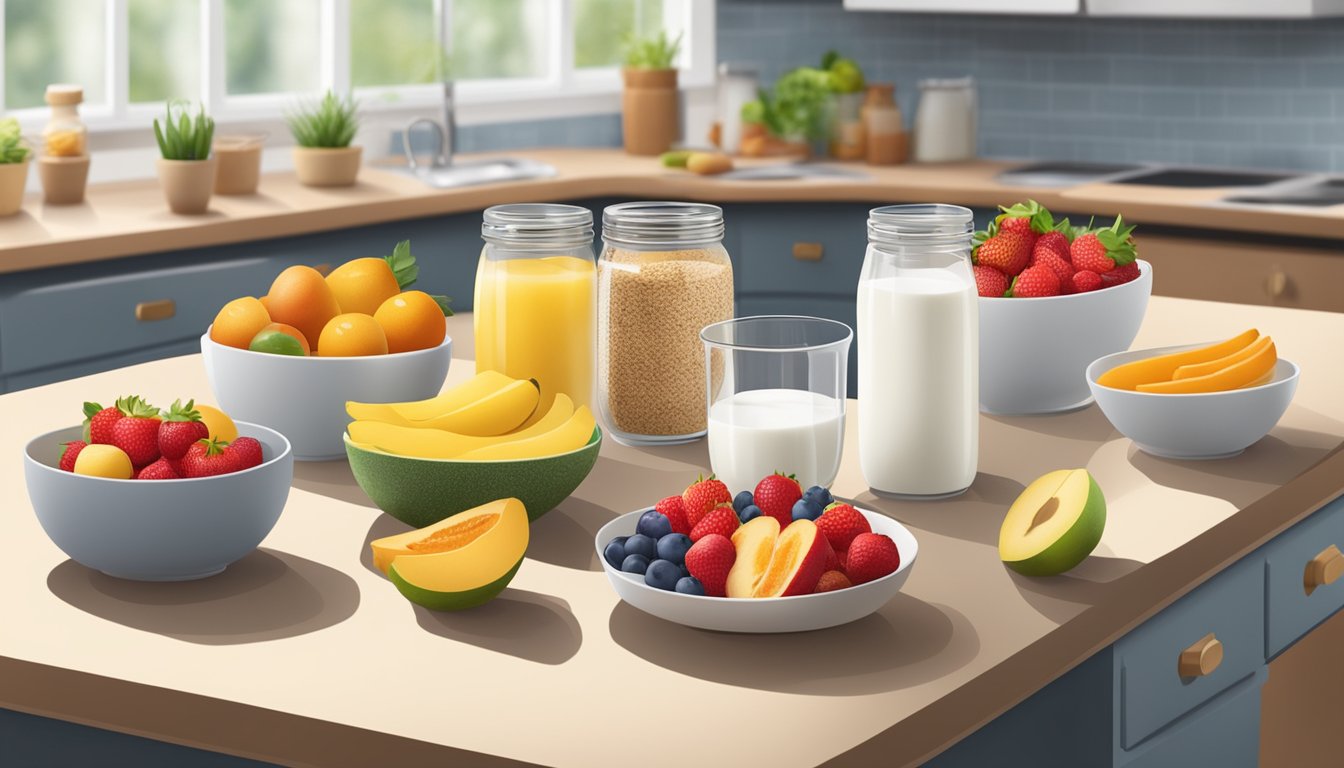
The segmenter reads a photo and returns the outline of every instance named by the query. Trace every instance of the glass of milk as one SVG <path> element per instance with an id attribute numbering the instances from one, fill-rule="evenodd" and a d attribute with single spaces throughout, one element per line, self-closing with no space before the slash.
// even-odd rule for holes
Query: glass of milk
<path id="1" fill-rule="evenodd" d="M 849 350 L 853 333 L 845 323 L 805 316 L 756 316 L 729 320 L 706 326 L 701 332 L 706 354 L 709 453 L 713 472 L 734 492 L 753 489 L 760 479 L 774 472 L 794 475 L 804 489 L 814 485 L 829 487 L 838 472 L 843 444 Z"/>
<path id="2" fill-rule="evenodd" d="M 874 494 L 907 498 L 938 498 L 962 494 L 974 481 L 978 459 L 978 329 L 977 294 L 970 261 L 973 212 L 957 205 L 892 205 L 871 210 L 868 222 L 869 241 L 858 287 L 857 308 L 858 344 L 858 430 L 861 471 Z"/>

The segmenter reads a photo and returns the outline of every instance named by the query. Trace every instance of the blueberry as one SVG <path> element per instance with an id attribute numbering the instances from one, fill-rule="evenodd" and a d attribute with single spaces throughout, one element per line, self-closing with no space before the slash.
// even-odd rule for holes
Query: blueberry
<path id="1" fill-rule="evenodd" d="M 690 577 L 690 573 L 688 568 L 683 564 L 681 567 L 681 575 L 683 578 Z"/>
<path id="2" fill-rule="evenodd" d="M 801 498 L 792 506 L 791 515 L 793 520 L 814 520 L 820 516 L 823 512 L 822 508 L 813 501 L 806 498 Z"/>
<path id="3" fill-rule="evenodd" d="M 636 532 L 656 540 L 672 532 L 671 523 L 665 515 L 654 510 L 649 510 L 642 514 L 637 524 Z"/>
<path id="4" fill-rule="evenodd" d="M 626 573 L 644 575 L 649 565 L 649 560 L 645 556 L 638 554 L 633 554 L 626 557 L 621 564 L 621 570 Z"/>
<path id="5" fill-rule="evenodd" d="M 753 495 L 751 491 L 741 491 L 733 499 L 733 509 L 740 514 L 744 508 L 754 503 Z"/>
<path id="6" fill-rule="evenodd" d="M 740 510 L 738 514 L 740 522 L 745 524 L 747 522 L 763 514 L 762 510 L 757 506 L 753 504 L 750 504 Z"/>
<path id="7" fill-rule="evenodd" d="M 646 584 L 655 588 L 671 591 L 675 588 L 676 584 L 681 577 L 681 567 L 667 560 L 659 559 L 649 563 L 644 573 Z"/>
<path id="8" fill-rule="evenodd" d="M 823 510 L 832 503 L 834 500 L 829 490 L 819 486 L 813 486 L 804 491 L 803 498 L 811 501 L 817 506 Z"/>
<path id="9" fill-rule="evenodd" d="M 613 538 L 604 549 L 604 559 L 614 568 L 619 569 L 626 556 L 625 549 L 625 544 L 628 537 L 622 536 Z"/>
<path id="10" fill-rule="evenodd" d="M 675 585 L 675 591 L 683 594 L 704 596 L 705 592 L 703 586 L 699 580 L 690 576 L 684 576 L 677 581 Z"/>
<path id="11" fill-rule="evenodd" d="M 627 556 L 637 554 L 641 555 L 647 560 L 654 560 L 657 556 L 657 552 L 656 541 L 648 536 L 643 534 L 636 534 L 629 537 L 625 542 L 624 552 Z"/>
<path id="12" fill-rule="evenodd" d="M 657 554 L 660 559 L 670 561 L 679 566 L 683 564 L 687 550 L 693 545 L 689 536 L 679 533 L 671 533 L 660 538 L 657 543 Z"/>

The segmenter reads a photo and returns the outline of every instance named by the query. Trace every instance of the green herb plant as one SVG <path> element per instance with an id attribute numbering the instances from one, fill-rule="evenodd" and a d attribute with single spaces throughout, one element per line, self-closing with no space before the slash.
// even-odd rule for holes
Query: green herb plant
<path id="1" fill-rule="evenodd" d="M 0 119 L 0 164 L 15 164 L 23 162 L 29 154 L 29 149 L 23 141 L 21 135 L 18 121 L 14 118 Z"/>
<path id="2" fill-rule="evenodd" d="M 312 148 L 344 148 L 350 145 L 358 129 L 357 104 L 350 96 L 340 97 L 329 90 L 316 105 L 300 106 L 299 111 L 286 117 L 288 126 L 298 146 Z"/>
<path id="3" fill-rule="evenodd" d="M 187 104 L 183 102 L 169 102 L 166 107 L 166 118 L 165 125 L 161 126 L 157 117 L 154 121 L 155 136 L 163 158 L 169 160 L 204 160 L 209 157 L 215 125 L 214 120 L 205 114 L 203 106 L 200 107 L 194 120 L 188 115 Z M 173 110 L 175 105 L 178 109 L 178 118 L 174 121 Z"/>
<path id="4" fill-rule="evenodd" d="M 682 34 L 680 33 L 670 40 L 665 30 L 661 30 L 657 36 L 633 39 L 625 45 L 624 66 L 629 69 L 642 70 L 660 70 L 672 68 L 681 48 Z"/>
<path id="5" fill-rule="evenodd" d="M 827 137 L 832 93 L 830 72 L 808 67 L 800 67 L 781 76 L 776 82 L 772 93 L 764 89 L 758 90 L 758 101 L 744 105 L 743 119 L 758 118 L 750 121 L 763 123 L 772 135 L 785 139 L 813 141 Z"/>

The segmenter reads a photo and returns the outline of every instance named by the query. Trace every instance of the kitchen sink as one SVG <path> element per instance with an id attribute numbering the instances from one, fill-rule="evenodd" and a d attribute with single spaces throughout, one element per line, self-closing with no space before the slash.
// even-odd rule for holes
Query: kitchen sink
<path id="1" fill-rule="evenodd" d="M 524 158 L 495 158 L 482 160 L 456 161 L 449 165 L 421 165 L 417 167 L 399 166 L 392 170 L 412 176 L 435 188 L 452 188 L 530 179 L 549 178 L 556 176 L 557 172 L 553 166 Z"/>
<path id="2" fill-rule="evenodd" d="M 1035 163 L 1007 170 L 998 174 L 997 180 L 1003 184 L 1038 187 L 1067 187 L 1108 180 L 1113 176 L 1141 170 L 1144 166 L 1133 164 L 1112 164 L 1108 163 L 1063 161 Z"/>
<path id="3" fill-rule="evenodd" d="M 1135 174 L 1112 180 L 1115 184 L 1141 185 L 1188 188 L 1250 187 L 1263 186 L 1300 178 L 1298 174 L 1248 171 L 1174 168 L 1165 168 L 1143 173 Z"/>
<path id="4" fill-rule="evenodd" d="M 1279 188 L 1271 192 L 1235 195 L 1223 199 L 1227 202 L 1254 205 L 1274 205 L 1320 207 L 1344 205 L 1344 178 L 1334 178 L 1314 181 L 1304 185 Z"/>

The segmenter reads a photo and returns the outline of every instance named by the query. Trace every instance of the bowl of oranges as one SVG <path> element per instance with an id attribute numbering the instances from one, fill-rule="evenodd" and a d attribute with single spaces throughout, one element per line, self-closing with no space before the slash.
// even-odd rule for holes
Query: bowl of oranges
<path id="1" fill-rule="evenodd" d="M 279 274 L 263 297 L 241 297 L 225 304 L 200 340 L 208 379 L 221 407 L 241 420 L 266 425 L 282 433 L 292 443 L 295 460 L 313 461 L 345 459 L 343 433 L 350 420 L 345 411 L 346 402 L 396 402 L 429 398 L 440 391 L 449 369 L 452 343 L 446 332 L 447 299 L 410 288 L 419 274 L 405 240 L 387 257 L 361 258 L 346 262 L 325 276 L 309 266 L 293 265 Z"/>

